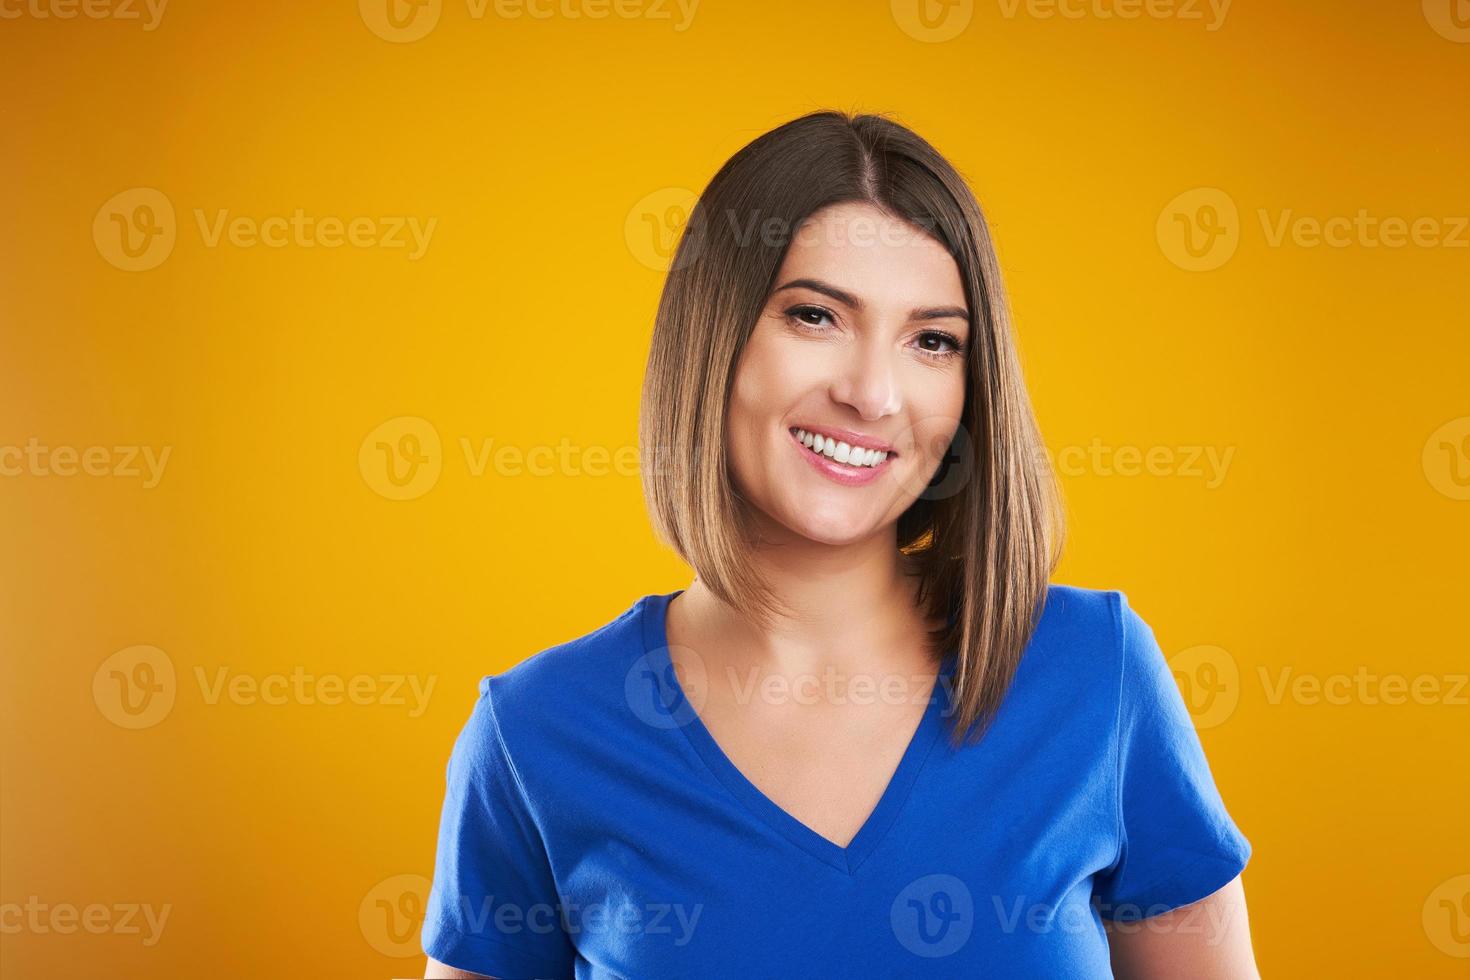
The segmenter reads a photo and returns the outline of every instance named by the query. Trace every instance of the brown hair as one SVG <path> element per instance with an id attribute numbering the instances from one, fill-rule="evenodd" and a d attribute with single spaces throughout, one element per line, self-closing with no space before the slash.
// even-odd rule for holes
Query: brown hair
<path id="1" fill-rule="evenodd" d="M 963 416 L 945 460 L 959 459 L 961 473 L 940 465 L 934 479 L 897 521 L 898 546 L 919 571 L 919 598 L 930 618 L 946 618 L 950 624 L 930 637 L 940 651 L 956 650 L 950 742 L 957 747 L 968 732 L 978 740 L 1001 703 L 1042 611 L 1049 578 L 1059 559 L 1064 520 L 1054 476 L 1046 457 L 1021 374 L 995 251 L 981 209 L 961 176 L 931 145 L 909 129 L 883 116 L 820 110 L 792 120 L 748 143 L 720 168 L 694 206 L 677 246 L 659 303 L 643 386 L 639 434 L 644 456 L 642 487 L 657 535 L 691 565 L 716 597 L 767 625 L 782 603 L 746 557 L 753 541 L 750 513 L 730 481 L 724 451 L 727 402 L 739 356 L 766 301 L 791 239 L 803 221 L 829 204 L 866 202 L 921 229 L 946 247 L 957 263 L 973 320 Z"/>

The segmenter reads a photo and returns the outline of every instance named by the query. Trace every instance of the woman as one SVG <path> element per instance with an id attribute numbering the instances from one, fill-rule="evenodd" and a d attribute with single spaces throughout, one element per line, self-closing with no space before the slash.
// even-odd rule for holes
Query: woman
<path id="1" fill-rule="evenodd" d="M 451 755 L 435 876 L 422 933 L 431 977 L 1256 977 L 1240 877 L 1251 848 L 1223 807 L 1184 705 L 1150 629 L 1119 593 L 1048 584 L 1061 539 L 1059 508 L 1017 362 L 993 244 L 980 209 L 958 173 L 918 135 L 882 117 L 819 111 L 762 135 L 727 162 L 703 193 L 681 238 L 659 307 L 643 394 L 644 491 L 659 534 L 698 572 L 685 590 L 644 596 L 607 625 L 481 681 L 480 697 Z"/>

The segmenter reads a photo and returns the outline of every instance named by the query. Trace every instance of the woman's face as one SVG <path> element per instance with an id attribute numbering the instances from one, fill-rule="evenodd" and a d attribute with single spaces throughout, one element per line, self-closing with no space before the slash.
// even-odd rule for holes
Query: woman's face
<path id="1" fill-rule="evenodd" d="M 811 216 L 794 235 L 765 306 L 739 359 L 730 403 L 726 445 L 732 476 L 740 493 L 767 518 L 811 540 L 837 545 L 858 541 L 892 525 L 924 489 L 940 463 L 961 418 L 965 396 L 969 315 L 958 265 L 942 245 L 917 228 L 863 203 L 833 205 Z M 851 465 L 855 453 L 841 444 L 893 448 L 878 465 Z M 799 441 L 798 428 L 814 446 L 836 442 L 835 456 L 819 455 Z"/>

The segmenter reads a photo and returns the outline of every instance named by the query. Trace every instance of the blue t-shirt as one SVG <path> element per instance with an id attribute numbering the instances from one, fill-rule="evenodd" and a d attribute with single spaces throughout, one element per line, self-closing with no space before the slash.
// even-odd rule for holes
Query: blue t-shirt
<path id="1" fill-rule="evenodd" d="M 678 592 L 644 596 L 609 624 L 481 681 L 479 698 L 450 756 L 434 878 L 421 936 L 426 955 L 455 967 L 507 980 L 522 978 L 1063 977 L 1111 977 L 1103 918 L 1134 921 L 1203 899 L 1240 874 L 1252 850 L 1222 804 L 1187 709 L 1151 630 L 1118 592 L 1054 585 L 1001 708 L 981 742 L 953 750 L 945 736 L 955 656 L 946 655 L 930 704 L 876 808 L 846 848 L 822 837 L 772 802 L 730 762 L 686 699 L 669 657 L 664 611 Z"/>

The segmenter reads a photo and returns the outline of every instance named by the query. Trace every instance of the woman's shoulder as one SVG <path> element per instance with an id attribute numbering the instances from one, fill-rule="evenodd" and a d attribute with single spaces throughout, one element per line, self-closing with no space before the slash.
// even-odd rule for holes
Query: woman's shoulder
<path id="1" fill-rule="evenodd" d="M 501 728 L 529 729 L 546 725 L 584 724 L 601 709 L 617 709 L 623 697 L 625 676 L 644 658 L 644 611 L 667 597 L 648 593 L 636 599 L 616 616 L 594 629 L 533 652 L 508 668 L 482 677 L 479 683 L 480 700 L 492 708 L 497 725 Z"/>
<path id="2" fill-rule="evenodd" d="M 1139 686 L 1156 687 L 1168 676 L 1160 673 L 1161 657 L 1141 643 L 1148 627 L 1136 628 L 1140 621 L 1123 590 L 1051 583 L 1047 590 L 1041 615 L 1020 660 L 1002 710 L 1001 728 L 1023 733 L 1016 745 L 1026 745 L 1043 736 L 1071 746 L 1079 762 L 1092 757 L 1083 746 L 1094 744 L 1102 733 L 1115 734 L 1126 690 Z"/>
<path id="3" fill-rule="evenodd" d="M 1102 668 L 1109 673 L 1121 673 L 1127 661 L 1156 650 L 1151 629 L 1135 609 L 1125 590 L 1087 587 L 1067 584 L 1050 584 L 1030 649 L 1045 650 L 1045 660 L 1073 669 Z"/>
<path id="4" fill-rule="evenodd" d="M 1060 633 L 1073 642 L 1084 641 L 1089 645 L 1108 642 L 1118 635 L 1124 610 L 1129 609 L 1126 593 L 1119 589 L 1105 589 L 1058 583 L 1048 585 L 1037 632 L 1052 631 Z"/>

